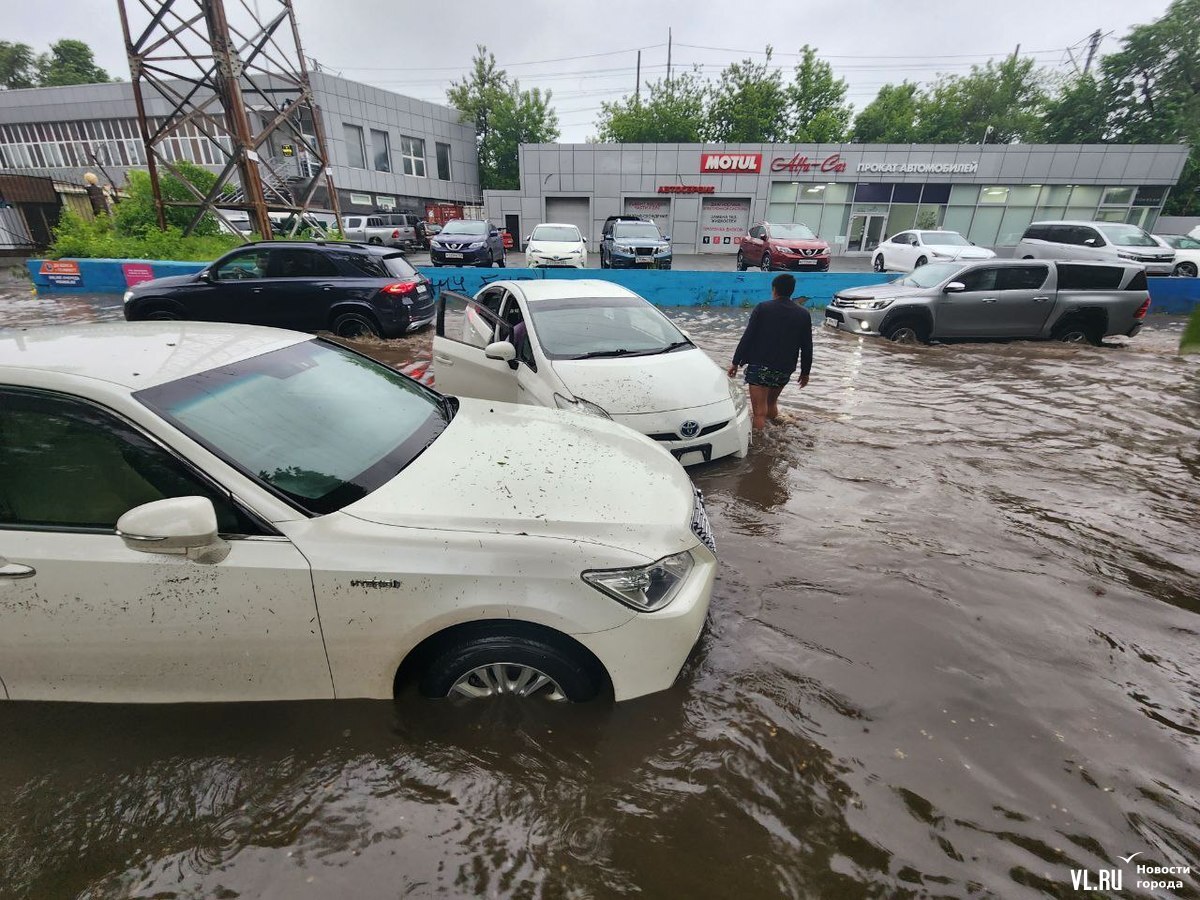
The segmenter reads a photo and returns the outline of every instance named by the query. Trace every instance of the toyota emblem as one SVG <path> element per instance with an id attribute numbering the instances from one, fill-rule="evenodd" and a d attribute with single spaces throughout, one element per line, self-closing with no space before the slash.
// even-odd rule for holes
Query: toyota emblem
<path id="1" fill-rule="evenodd" d="M 700 426 L 698 422 L 694 420 L 687 420 L 682 423 L 680 427 L 680 433 L 682 437 L 691 439 L 696 436 L 700 430 Z"/>

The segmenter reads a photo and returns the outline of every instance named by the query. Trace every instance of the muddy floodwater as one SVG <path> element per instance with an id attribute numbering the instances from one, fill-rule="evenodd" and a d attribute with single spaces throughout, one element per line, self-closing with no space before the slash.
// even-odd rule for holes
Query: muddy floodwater
<path id="1" fill-rule="evenodd" d="M 692 471 L 707 497 L 722 563 L 707 631 L 673 690 L 618 706 L 550 707 L 403 701 L 159 707 L 0 704 L 0 895 L 19 897 L 298 898 L 495 897 L 1073 897 L 1072 870 L 1122 870 L 1122 896 L 1200 897 L 1200 359 L 1175 356 L 1182 321 L 1155 317 L 1143 336 L 1105 348 L 1019 343 L 904 348 L 818 331 L 811 386 L 782 395 L 794 422 L 771 429 L 747 457 Z M 36 298 L 13 291 L 0 301 L 0 327 L 119 318 L 119 298 Z M 708 354 L 727 362 L 746 312 L 697 309 L 671 313 Z M 429 333 L 366 350 L 417 373 L 429 354 Z M 1137 864 L 1191 868 L 1175 889 L 1138 888 Z"/>

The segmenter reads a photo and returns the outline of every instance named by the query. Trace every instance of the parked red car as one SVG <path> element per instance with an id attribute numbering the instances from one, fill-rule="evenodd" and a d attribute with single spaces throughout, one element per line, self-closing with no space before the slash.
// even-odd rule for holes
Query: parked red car
<path id="1" fill-rule="evenodd" d="M 830 248 L 827 242 L 821 239 L 807 226 L 801 223 L 775 224 L 763 222 L 754 225 L 742 239 L 736 260 L 737 270 L 744 271 L 749 267 L 761 267 L 763 271 L 782 270 L 805 271 L 828 271 L 831 258 Z"/>

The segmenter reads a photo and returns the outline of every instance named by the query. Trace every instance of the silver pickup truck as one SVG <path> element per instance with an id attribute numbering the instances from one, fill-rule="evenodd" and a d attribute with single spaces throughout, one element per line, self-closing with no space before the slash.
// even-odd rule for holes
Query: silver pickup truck
<path id="1" fill-rule="evenodd" d="M 1098 344 L 1109 335 L 1135 336 L 1141 329 L 1150 304 L 1146 276 L 1141 265 L 1019 260 L 990 260 L 985 263 L 932 263 L 890 283 L 838 291 L 825 313 L 825 325 L 858 335 L 873 335 L 903 342 L 980 339 L 1041 339 Z"/>
<path id="2" fill-rule="evenodd" d="M 415 247 L 419 243 L 416 226 L 420 220 L 414 214 L 388 213 L 369 214 L 351 214 L 343 217 L 343 233 L 345 240 L 401 248 Z"/>

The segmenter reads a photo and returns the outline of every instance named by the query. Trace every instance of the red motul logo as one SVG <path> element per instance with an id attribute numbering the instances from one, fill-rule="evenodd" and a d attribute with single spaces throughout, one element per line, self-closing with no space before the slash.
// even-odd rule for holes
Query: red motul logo
<path id="1" fill-rule="evenodd" d="M 701 153 L 701 172 L 757 173 L 761 171 L 762 153 Z"/>

